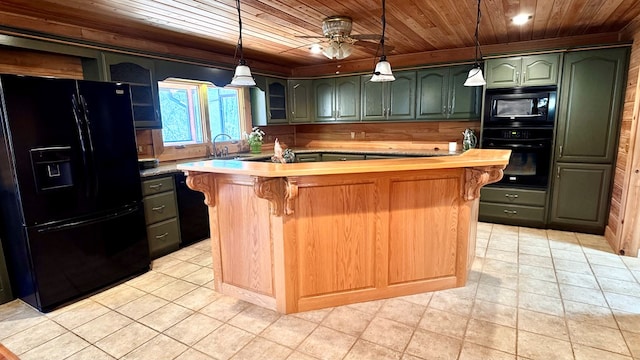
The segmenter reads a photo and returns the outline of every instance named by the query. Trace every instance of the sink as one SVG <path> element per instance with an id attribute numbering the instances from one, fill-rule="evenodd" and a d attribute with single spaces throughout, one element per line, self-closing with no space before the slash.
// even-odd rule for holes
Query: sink
<path id="1" fill-rule="evenodd" d="M 210 156 L 209 159 L 214 160 L 240 160 L 253 157 L 256 156 L 250 153 L 237 153 L 235 154 L 230 154 L 226 156 L 222 156 L 216 157 Z"/>

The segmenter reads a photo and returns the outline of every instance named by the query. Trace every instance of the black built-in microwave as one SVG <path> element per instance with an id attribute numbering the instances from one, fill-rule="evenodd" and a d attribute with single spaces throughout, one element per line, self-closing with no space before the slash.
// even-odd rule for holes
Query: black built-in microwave
<path id="1" fill-rule="evenodd" d="M 556 99 L 557 93 L 556 86 L 552 87 L 540 87 L 497 89 L 490 89 L 486 91 L 485 102 L 485 110 L 484 127 L 553 127 L 555 120 Z"/>

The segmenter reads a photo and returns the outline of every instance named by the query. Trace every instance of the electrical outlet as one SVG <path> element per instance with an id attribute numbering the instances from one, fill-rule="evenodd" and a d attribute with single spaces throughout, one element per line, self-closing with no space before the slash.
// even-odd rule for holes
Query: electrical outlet
<path id="1" fill-rule="evenodd" d="M 139 154 L 143 153 L 143 148 L 142 146 L 138 146 L 138 149 L 137 150 Z"/>
<path id="2" fill-rule="evenodd" d="M 350 132 L 351 139 L 355 139 L 355 132 L 351 131 L 353 132 Z"/>
<path id="3" fill-rule="evenodd" d="M 363 131 L 359 134 L 361 134 L 361 138 L 364 139 L 365 139 L 366 135 L 366 132 Z"/>

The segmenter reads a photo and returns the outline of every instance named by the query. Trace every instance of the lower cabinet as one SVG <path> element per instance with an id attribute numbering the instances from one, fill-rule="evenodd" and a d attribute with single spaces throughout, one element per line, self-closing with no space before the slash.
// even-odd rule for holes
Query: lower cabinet
<path id="1" fill-rule="evenodd" d="M 150 256 L 153 259 L 174 251 L 178 249 L 180 244 L 180 231 L 178 217 L 176 195 L 174 184 L 174 180 L 172 175 L 165 175 L 151 178 L 145 178 L 142 182 L 143 201 L 145 212 L 145 219 L 147 227 L 147 235 L 149 244 Z"/>
<path id="2" fill-rule="evenodd" d="M 605 228 L 611 184 L 611 165 L 604 164 L 557 163 L 552 184 L 552 194 L 549 221 L 551 225 L 572 230 L 602 233 Z"/>
<path id="3" fill-rule="evenodd" d="M 514 225 L 518 225 L 540 227 L 545 225 L 545 205 L 547 196 L 547 192 L 543 190 L 521 189 L 497 187 L 482 187 L 481 192 L 479 214 L 479 221 L 493 222 Z"/>

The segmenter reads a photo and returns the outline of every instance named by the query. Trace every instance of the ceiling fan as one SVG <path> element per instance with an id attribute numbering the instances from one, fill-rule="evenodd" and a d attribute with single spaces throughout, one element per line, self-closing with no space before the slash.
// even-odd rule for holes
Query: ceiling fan
<path id="1" fill-rule="evenodd" d="M 295 36 L 299 38 L 320 38 L 327 43 L 321 50 L 324 55 L 329 58 L 343 59 L 349 56 L 353 51 L 353 46 L 359 46 L 370 50 L 377 51 L 379 46 L 381 34 L 351 34 L 352 26 L 352 18 L 348 16 L 338 15 L 326 17 L 322 22 L 323 36 Z M 391 51 L 393 48 L 389 46 L 385 46 L 385 51 Z M 373 40 L 376 42 L 371 42 L 366 40 Z"/>

